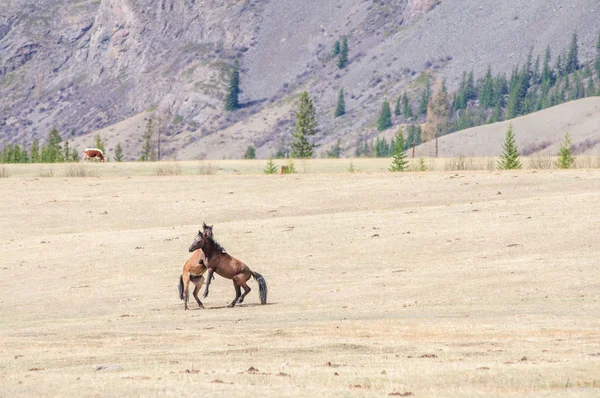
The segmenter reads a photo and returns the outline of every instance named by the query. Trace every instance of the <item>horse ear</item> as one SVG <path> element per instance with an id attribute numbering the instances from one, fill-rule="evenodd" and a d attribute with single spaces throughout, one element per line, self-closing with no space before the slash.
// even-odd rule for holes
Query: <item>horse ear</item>
<path id="1" fill-rule="evenodd" d="M 203 229 L 206 229 L 208 227 L 203 221 Z"/>
<path id="2" fill-rule="evenodd" d="M 202 235 L 202 231 L 199 230 L 199 231 L 198 235 Z"/>

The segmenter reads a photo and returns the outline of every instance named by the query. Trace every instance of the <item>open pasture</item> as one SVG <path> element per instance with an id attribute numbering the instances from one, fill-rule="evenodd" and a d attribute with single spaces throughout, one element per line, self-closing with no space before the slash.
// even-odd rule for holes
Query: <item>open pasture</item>
<path id="1" fill-rule="evenodd" d="M 37 177 L 36 165 L 10 170 L 13 175 L 0 181 L 0 396 L 121 396 L 125 395 L 292 396 L 441 396 L 598 396 L 600 391 L 600 170 L 485 172 L 374 173 L 304 174 L 281 176 L 219 174 L 157 177 L 137 172 L 125 177 L 103 172 L 101 167 L 133 167 L 108 163 L 98 166 L 100 178 Z M 203 221 L 214 225 L 214 236 L 228 251 L 265 277 L 269 288 L 268 306 L 259 305 L 257 282 L 243 305 L 225 308 L 235 295 L 231 282 L 217 276 L 201 311 L 192 298 L 188 312 L 177 296 L 177 285 L 189 246 Z"/>

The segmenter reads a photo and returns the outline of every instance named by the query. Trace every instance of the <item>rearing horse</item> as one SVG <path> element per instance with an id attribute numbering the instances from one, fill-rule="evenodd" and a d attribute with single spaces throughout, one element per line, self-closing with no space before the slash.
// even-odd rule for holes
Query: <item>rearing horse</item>
<path id="1" fill-rule="evenodd" d="M 206 266 L 209 270 L 204 297 L 207 297 L 212 275 L 215 272 L 222 277 L 233 280 L 233 284 L 237 295 L 228 307 L 233 307 L 238 303 L 242 303 L 247 294 L 252 290 L 246 283 L 252 276 L 259 283 L 259 294 L 260 300 L 263 305 L 267 304 L 267 287 L 266 282 L 263 277 L 259 273 L 251 271 L 247 265 L 226 253 L 224 249 L 212 238 L 212 226 L 203 225 L 205 232 L 200 231 L 189 248 L 190 253 L 200 249 L 204 252 Z M 245 290 L 241 295 L 241 288 Z"/>

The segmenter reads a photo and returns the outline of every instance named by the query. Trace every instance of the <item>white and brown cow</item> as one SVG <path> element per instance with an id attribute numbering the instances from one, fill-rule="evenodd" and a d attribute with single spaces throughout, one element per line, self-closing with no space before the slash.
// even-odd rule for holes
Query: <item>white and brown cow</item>
<path id="1" fill-rule="evenodd" d="M 94 159 L 97 161 L 103 162 L 105 161 L 105 157 L 104 156 L 103 151 L 97 148 L 85 148 L 84 153 L 83 160 L 84 162 L 90 159 Z"/>

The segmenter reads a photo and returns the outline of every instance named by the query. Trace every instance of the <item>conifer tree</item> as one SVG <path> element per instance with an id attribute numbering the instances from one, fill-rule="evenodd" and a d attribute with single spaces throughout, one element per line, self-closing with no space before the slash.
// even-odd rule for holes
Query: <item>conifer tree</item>
<path id="1" fill-rule="evenodd" d="M 394 172 L 405 171 L 408 166 L 408 160 L 406 160 L 407 155 L 405 151 L 405 146 L 403 133 L 402 129 L 399 129 L 396 134 L 394 142 L 394 146 L 392 154 L 393 158 L 391 168 L 390 166 L 389 171 Z"/>
<path id="2" fill-rule="evenodd" d="M 340 41 L 338 40 L 335 41 L 333 48 L 332 53 L 334 56 L 338 56 L 340 53 L 340 49 L 341 49 L 340 45 Z"/>
<path id="3" fill-rule="evenodd" d="M 410 105 L 408 97 L 406 92 L 404 92 L 402 98 L 402 112 L 404 116 L 404 118 L 409 119 L 407 118 L 412 118 L 413 116 L 412 106 Z"/>
<path id="4" fill-rule="evenodd" d="M 156 161 L 156 154 L 154 142 L 154 127 L 152 118 L 149 118 L 146 125 L 146 128 L 142 137 L 143 142 L 142 145 L 142 154 L 140 160 L 143 161 Z"/>
<path id="5" fill-rule="evenodd" d="M 277 168 L 274 163 L 272 157 L 269 157 L 267 164 L 264 170 L 264 174 L 276 174 L 277 170 Z"/>
<path id="6" fill-rule="evenodd" d="M 550 87 L 553 83 L 553 76 L 552 69 L 550 65 L 551 57 L 551 50 L 549 45 L 546 49 L 543 66 L 541 78 L 542 82 L 547 82 Z"/>
<path id="7" fill-rule="evenodd" d="M 299 109 L 296 113 L 296 122 L 294 131 L 292 134 L 291 153 L 291 157 L 298 158 L 310 158 L 313 154 L 313 149 L 317 146 L 309 142 L 308 137 L 316 135 L 318 126 L 316 119 L 316 112 L 311 99 L 306 91 L 301 94 Z"/>
<path id="8" fill-rule="evenodd" d="M 419 107 L 419 112 L 421 115 L 425 115 L 427 113 L 427 109 L 428 105 L 431 95 L 431 85 L 429 75 L 426 76 L 425 88 L 423 92 L 421 97 L 421 101 Z"/>
<path id="9" fill-rule="evenodd" d="M 20 148 L 18 144 L 14 144 L 12 154 L 12 158 L 9 163 L 20 163 L 21 161 L 21 152 Z"/>
<path id="10" fill-rule="evenodd" d="M 71 152 L 69 146 L 69 142 L 68 140 L 64 142 L 63 149 L 63 161 L 68 162 L 72 161 L 71 160 Z"/>
<path id="11" fill-rule="evenodd" d="M 340 53 L 339 53 L 337 65 L 339 69 L 342 69 L 346 67 L 348 63 L 348 52 L 349 52 L 347 39 L 346 35 L 341 38 L 341 44 Z"/>
<path id="12" fill-rule="evenodd" d="M 95 140 L 94 144 L 95 148 L 99 149 L 103 152 L 105 152 L 105 148 L 103 140 L 101 138 L 99 133 L 95 135 Z"/>
<path id="13" fill-rule="evenodd" d="M 396 116 L 400 116 L 401 114 L 401 96 L 398 96 L 395 106 L 394 113 Z"/>
<path id="14" fill-rule="evenodd" d="M 485 109 L 492 108 L 495 104 L 494 82 L 492 75 L 491 65 L 488 65 L 488 69 L 484 78 L 484 82 L 479 94 L 480 105 Z"/>
<path id="15" fill-rule="evenodd" d="M 30 151 L 30 161 L 33 163 L 38 163 L 40 162 L 39 143 L 37 138 L 34 138 L 32 142 L 31 148 Z"/>
<path id="16" fill-rule="evenodd" d="M 287 174 L 296 174 L 297 172 L 293 158 L 289 158 L 287 164 Z"/>
<path id="17" fill-rule="evenodd" d="M 382 131 L 386 130 L 392 126 L 392 122 L 391 111 L 389 103 L 387 100 L 384 100 L 379 116 L 377 123 L 377 130 Z"/>
<path id="18" fill-rule="evenodd" d="M 600 78 L 600 34 L 599 32 L 598 39 L 596 46 L 596 50 L 597 54 L 596 55 L 595 67 L 597 74 L 599 80 Z"/>
<path id="19" fill-rule="evenodd" d="M 60 144 L 62 140 L 58 131 L 55 127 L 50 132 L 46 143 L 42 149 L 41 157 L 42 162 L 47 163 L 51 163 L 60 162 L 62 159 L 62 153 Z"/>
<path id="20" fill-rule="evenodd" d="M 341 87 L 338 93 L 338 97 L 335 111 L 334 112 L 334 117 L 339 117 L 345 115 L 346 111 L 344 95 L 344 91 Z"/>
<path id="21" fill-rule="evenodd" d="M 240 82 L 239 69 L 239 64 L 237 60 L 235 60 L 231 74 L 230 79 L 228 86 L 228 90 L 227 95 L 225 101 L 225 109 L 228 111 L 234 111 L 240 108 L 239 99 L 240 88 L 239 86 Z"/>
<path id="22" fill-rule="evenodd" d="M 79 160 L 79 152 L 76 147 L 74 147 L 71 154 L 71 158 L 73 162 L 78 162 Z"/>
<path id="23" fill-rule="evenodd" d="M 116 144 L 115 150 L 115 154 L 114 154 L 116 163 L 117 162 L 122 162 L 123 160 L 123 148 L 121 143 L 120 142 Z"/>
<path id="24" fill-rule="evenodd" d="M 572 155 L 571 144 L 570 137 L 568 133 L 566 133 L 563 141 L 559 149 L 557 162 L 556 163 L 556 167 L 563 169 L 567 169 L 571 167 L 575 160 Z"/>
<path id="25" fill-rule="evenodd" d="M 521 165 L 513 131 L 512 125 L 509 125 L 506 135 L 505 142 L 503 146 L 503 153 L 498 161 L 497 168 L 500 170 L 505 170 L 520 169 Z"/>
<path id="26" fill-rule="evenodd" d="M 571 44 L 567 58 L 566 63 L 565 70 L 566 68 L 566 73 L 571 73 L 579 69 L 578 48 L 578 42 L 577 33 L 574 33 L 573 35 Z"/>
<path id="27" fill-rule="evenodd" d="M 256 159 L 256 155 L 255 148 L 251 145 L 249 146 L 248 146 L 244 154 L 244 159 Z"/>

